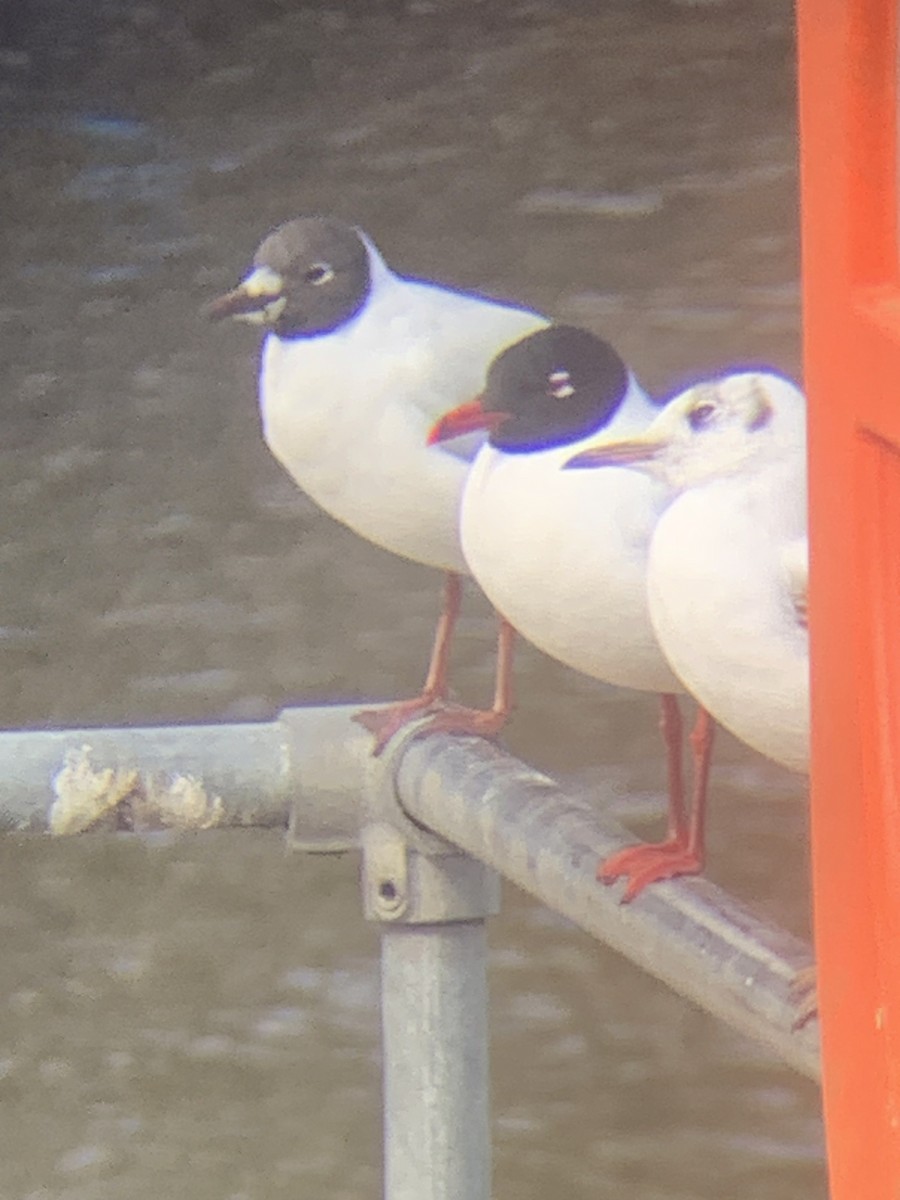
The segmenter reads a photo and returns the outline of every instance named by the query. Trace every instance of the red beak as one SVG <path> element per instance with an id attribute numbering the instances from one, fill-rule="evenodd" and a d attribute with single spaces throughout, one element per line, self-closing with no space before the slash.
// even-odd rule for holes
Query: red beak
<path id="1" fill-rule="evenodd" d="M 504 412 L 487 411 L 483 406 L 481 397 L 477 397 L 473 400 L 462 404 L 444 414 L 432 427 L 426 440 L 429 446 L 479 430 L 494 431 L 508 418 L 509 414 Z"/>

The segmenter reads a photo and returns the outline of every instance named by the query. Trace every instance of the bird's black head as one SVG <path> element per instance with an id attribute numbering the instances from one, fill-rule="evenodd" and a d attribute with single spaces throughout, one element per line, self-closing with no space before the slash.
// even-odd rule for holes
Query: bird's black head
<path id="1" fill-rule="evenodd" d="M 490 433 L 490 444 L 508 453 L 526 453 L 571 444 L 604 427 L 616 412 L 628 389 L 630 375 L 614 348 L 588 331 L 567 325 L 553 325 L 532 334 L 503 351 L 490 366 L 481 403 L 486 412 L 508 414 Z"/>

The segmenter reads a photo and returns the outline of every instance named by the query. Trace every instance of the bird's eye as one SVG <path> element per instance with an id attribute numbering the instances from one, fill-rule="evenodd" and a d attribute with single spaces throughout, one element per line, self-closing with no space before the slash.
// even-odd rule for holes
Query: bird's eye
<path id="1" fill-rule="evenodd" d="M 334 270 L 328 263 L 315 263 L 304 273 L 304 280 L 316 286 L 320 286 L 329 282 L 334 278 Z"/>
<path id="2" fill-rule="evenodd" d="M 702 430 L 710 425 L 714 419 L 717 411 L 716 405 L 708 401 L 704 401 L 696 405 L 688 414 L 688 421 L 692 429 L 696 431 Z"/>

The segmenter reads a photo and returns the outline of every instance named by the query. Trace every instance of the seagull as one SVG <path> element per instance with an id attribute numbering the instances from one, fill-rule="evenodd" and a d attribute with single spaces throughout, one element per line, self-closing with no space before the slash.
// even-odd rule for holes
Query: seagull
<path id="1" fill-rule="evenodd" d="M 606 438 L 579 452 L 567 465 L 577 467 L 633 467 L 664 485 L 671 500 L 656 524 L 646 571 L 650 616 L 658 642 L 679 679 L 719 723 L 756 750 L 796 772 L 809 773 L 809 651 L 807 621 L 806 409 L 804 396 L 794 384 L 774 373 L 744 372 L 694 386 L 673 399 L 640 436 L 624 439 Z"/>
<path id="2" fill-rule="evenodd" d="M 325 511 L 376 545 L 445 572 L 443 603 L 426 680 L 416 697 L 357 714 L 357 720 L 375 735 L 375 755 L 409 721 L 440 708 L 446 700 L 449 650 L 461 602 L 462 576 L 468 573 L 459 540 L 458 513 L 465 478 L 478 444 L 428 446 L 427 431 L 442 411 L 478 393 L 490 360 L 506 346 L 548 322 L 535 312 L 393 273 L 365 232 L 333 218 L 309 215 L 286 222 L 264 238 L 241 285 L 206 306 L 212 319 L 232 318 L 265 328 L 258 384 L 264 436 L 271 451 L 297 483 Z M 499 655 L 508 660 L 512 653 L 513 631 L 501 621 Z M 512 699 L 495 697 L 496 725 L 502 724 Z"/>
<path id="3" fill-rule="evenodd" d="M 659 413 L 614 349 L 606 342 L 583 329 L 557 323 L 534 333 L 503 351 L 491 364 L 482 396 L 445 414 L 431 431 L 432 444 L 478 430 L 490 431 L 467 476 L 461 511 L 461 541 L 468 567 L 496 609 L 528 640 L 556 659 L 599 680 L 660 694 L 668 763 L 669 827 L 665 842 L 628 848 L 598 865 L 598 877 L 607 882 L 626 876 L 625 903 L 651 882 L 702 870 L 703 846 L 689 822 L 682 791 L 681 718 L 675 693 L 683 689 L 656 642 L 647 605 L 646 572 L 651 535 L 666 501 L 666 487 L 627 469 L 577 474 L 560 468 L 601 434 L 618 439 L 640 433 Z M 702 812 L 696 793 L 706 791 L 713 725 L 702 711 L 692 738 L 695 758 L 695 810 Z M 438 728 L 454 732 L 478 732 L 450 712 L 437 716 Z"/>
<path id="4" fill-rule="evenodd" d="M 746 372 L 699 384 L 674 398 L 641 436 L 597 442 L 566 464 L 575 467 L 633 467 L 665 485 L 671 501 L 657 523 L 651 543 L 647 576 L 650 615 L 658 641 L 680 680 L 718 722 L 760 753 L 798 773 L 809 773 L 809 652 L 807 622 L 808 552 L 806 478 L 806 409 L 804 395 L 790 381 L 774 373 Z M 790 984 L 798 1012 L 793 1028 L 803 1027 L 818 1012 L 814 969 L 804 969 Z M 703 828 L 705 813 L 693 819 Z"/>

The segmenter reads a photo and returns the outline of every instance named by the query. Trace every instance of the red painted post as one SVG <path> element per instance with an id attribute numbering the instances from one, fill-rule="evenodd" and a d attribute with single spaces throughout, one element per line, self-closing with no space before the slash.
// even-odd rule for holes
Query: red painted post
<path id="1" fill-rule="evenodd" d="M 832 1200 L 900 1200 L 900 282 L 898 234 L 898 0 L 798 0 L 805 368 L 810 405 L 810 483 L 812 690 L 813 715 L 812 832 L 816 940 L 823 1053 L 823 1087 Z"/>

